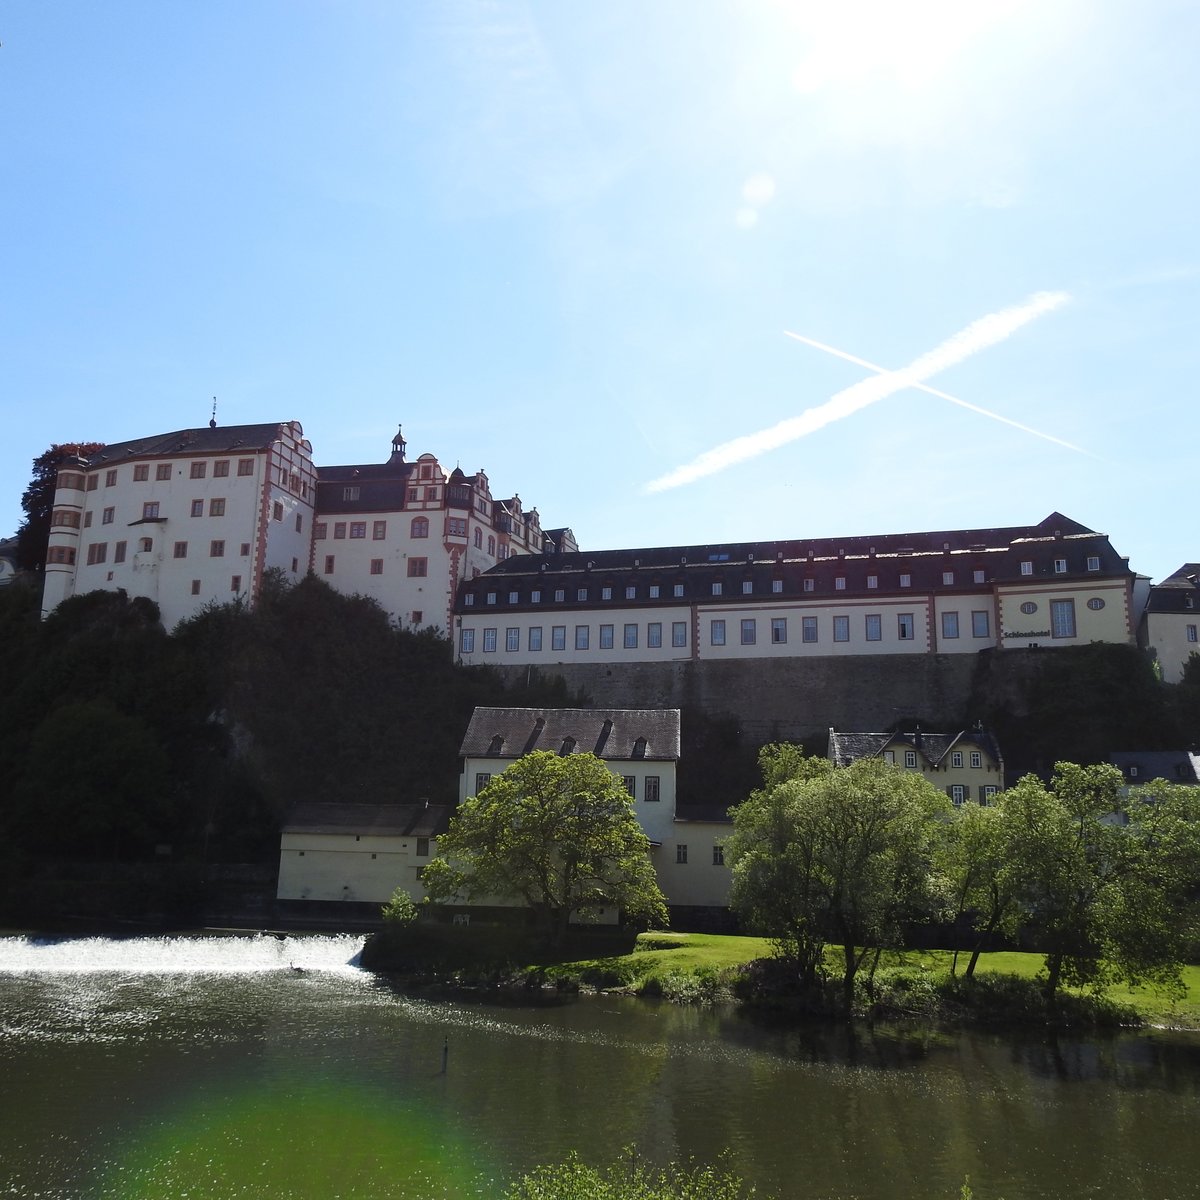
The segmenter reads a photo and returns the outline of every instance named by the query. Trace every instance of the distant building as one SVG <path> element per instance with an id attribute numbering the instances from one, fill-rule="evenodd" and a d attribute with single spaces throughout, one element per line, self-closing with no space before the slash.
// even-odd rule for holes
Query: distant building
<path id="1" fill-rule="evenodd" d="M 1200 652 L 1198 629 L 1200 625 L 1200 563 L 1186 563 L 1174 573 L 1149 589 L 1149 595 L 1141 616 L 1138 641 L 1153 654 L 1160 666 L 1163 680 L 1168 683 L 1178 683 L 1182 677 L 1185 664 L 1191 655 Z"/>
<path id="2" fill-rule="evenodd" d="M 730 876 L 724 861 L 724 847 L 732 827 L 726 811 L 687 805 L 676 794 L 676 774 L 680 751 L 680 711 L 673 709 L 545 709 L 476 707 L 460 750 L 464 761 L 459 800 L 479 793 L 493 776 L 533 750 L 546 750 L 560 755 L 592 752 L 622 781 L 633 799 L 636 815 L 651 844 L 651 857 L 660 887 L 676 920 L 701 910 L 724 908 L 728 903 Z"/>
<path id="3" fill-rule="evenodd" d="M 1110 754 L 1108 761 L 1120 770 L 1128 786 L 1138 786 L 1160 779 L 1168 782 L 1191 786 L 1200 786 L 1200 754 L 1181 751 L 1123 751 Z"/>
<path id="4" fill-rule="evenodd" d="M 1134 573 L 1105 536 L 1055 512 L 1035 526 L 589 552 L 546 552 L 509 559 L 459 585 L 454 618 L 458 654 L 463 662 L 502 666 L 659 663 L 870 655 L 962 655 L 989 648 L 1075 646 L 1095 641 L 1130 645 L 1134 639 L 1131 601 Z"/>
<path id="5" fill-rule="evenodd" d="M 990 734 L 978 726 L 955 734 L 926 732 L 866 733 L 829 731 L 828 756 L 835 766 L 844 767 L 862 758 L 875 758 L 905 770 L 916 772 L 948 796 L 955 806 L 968 801 L 986 804 L 1004 788 L 1004 764 L 999 748 Z"/>

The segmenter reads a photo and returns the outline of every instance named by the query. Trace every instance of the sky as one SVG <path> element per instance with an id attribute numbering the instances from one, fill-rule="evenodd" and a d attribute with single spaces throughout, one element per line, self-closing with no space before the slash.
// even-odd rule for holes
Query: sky
<path id="1" fill-rule="evenodd" d="M 207 424 L 215 396 L 220 424 L 300 420 L 320 465 L 385 461 L 400 423 L 412 457 L 430 450 L 449 468 L 486 469 L 496 498 L 519 494 L 547 528 L 570 525 L 584 550 L 1034 524 L 1055 510 L 1108 535 L 1137 572 L 1159 579 L 1200 556 L 1195 517 L 1196 376 L 1200 370 L 1200 72 L 1200 5 L 1152 0 L 738 0 L 512 0 L 178 0 L 6 0 L 0 18 L 0 535 L 16 531 L 33 459 L 56 441 L 117 441 Z"/>

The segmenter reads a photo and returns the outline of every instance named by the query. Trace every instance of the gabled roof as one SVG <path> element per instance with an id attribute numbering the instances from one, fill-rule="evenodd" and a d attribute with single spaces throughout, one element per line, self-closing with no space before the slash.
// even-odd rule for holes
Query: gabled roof
<path id="1" fill-rule="evenodd" d="M 182 430 L 108 445 L 87 458 L 87 466 L 92 469 L 135 458 L 161 457 L 173 454 L 230 454 L 255 450 L 264 450 L 281 438 L 283 428 L 291 421 L 249 425 L 205 427 Z"/>
<path id="2" fill-rule="evenodd" d="M 880 757 L 887 749 L 915 750 L 933 767 L 941 766 L 952 750 L 970 747 L 984 751 L 1002 770 L 1003 762 L 998 746 L 990 733 L 978 727 L 953 734 L 921 731 L 884 733 L 830 731 L 828 756 L 835 766 L 843 767 L 861 758 Z"/>
<path id="3" fill-rule="evenodd" d="M 1161 582 L 1151 586 L 1146 608 L 1150 612 L 1191 612 L 1200 611 L 1200 563 L 1185 563 L 1176 571 Z"/>
<path id="4" fill-rule="evenodd" d="M 476 707 L 459 751 L 462 756 L 513 761 L 537 749 L 563 754 L 589 752 L 606 761 L 677 761 L 680 753 L 680 714 L 678 709 L 550 709 Z"/>
<path id="5" fill-rule="evenodd" d="M 1120 769 L 1129 783 L 1142 784 L 1157 779 L 1189 785 L 1200 785 L 1200 756 L 1187 751 L 1123 751 L 1109 754 L 1109 762 Z"/>
<path id="6" fill-rule="evenodd" d="M 350 834 L 384 836 L 436 837 L 447 828 L 453 807 L 444 805 L 421 804 L 389 805 L 314 803 L 299 805 L 289 813 L 283 824 L 283 833 L 336 834 Z"/>

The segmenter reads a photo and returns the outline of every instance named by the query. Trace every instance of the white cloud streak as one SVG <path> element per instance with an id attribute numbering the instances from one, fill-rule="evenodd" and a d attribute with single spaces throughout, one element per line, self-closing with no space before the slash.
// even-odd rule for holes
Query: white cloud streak
<path id="1" fill-rule="evenodd" d="M 906 388 L 917 386 L 936 374 L 1009 337 L 1032 320 L 1064 305 L 1070 297 L 1064 292 L 1039 292 L 1020 304 L 980 318 L 901 369 L 868 378 L 836 393 L 826 402 L 764 430 L 730 440 L 701 454 L 695 459 L 646 484 L 645 492 L 655 493 L 682 486 L 754 458 L 816 432 Z"/>
<path id="2" fill-rule="evenodd" d="M 948 401 L 966 409 L 1089 457 L 1098 457 L 1089 451 L 1072 443 L 1036 429 L 922 383 L 915 383 L 911 386 L 928 394 Z M 888 370 L 852 354 L 791 331 L 784 330 L 785 336 L 882 375 L 889 374 Z"/>

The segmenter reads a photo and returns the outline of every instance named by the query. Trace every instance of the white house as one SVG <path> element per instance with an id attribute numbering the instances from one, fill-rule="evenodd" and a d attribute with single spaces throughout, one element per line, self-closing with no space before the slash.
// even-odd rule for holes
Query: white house
<path id="1" fill-rule="evenodd" d="M 1176 572 L 1151 588 L 1141 619 L 1139 630 L 1139 643 L 1151 651 L 1159 664 L 1163 681 L 1176 684 L 1182 678 L 1184 667 L 1190 656 L 1200 652 L 1200 563 L 1185 563 Z"/>

